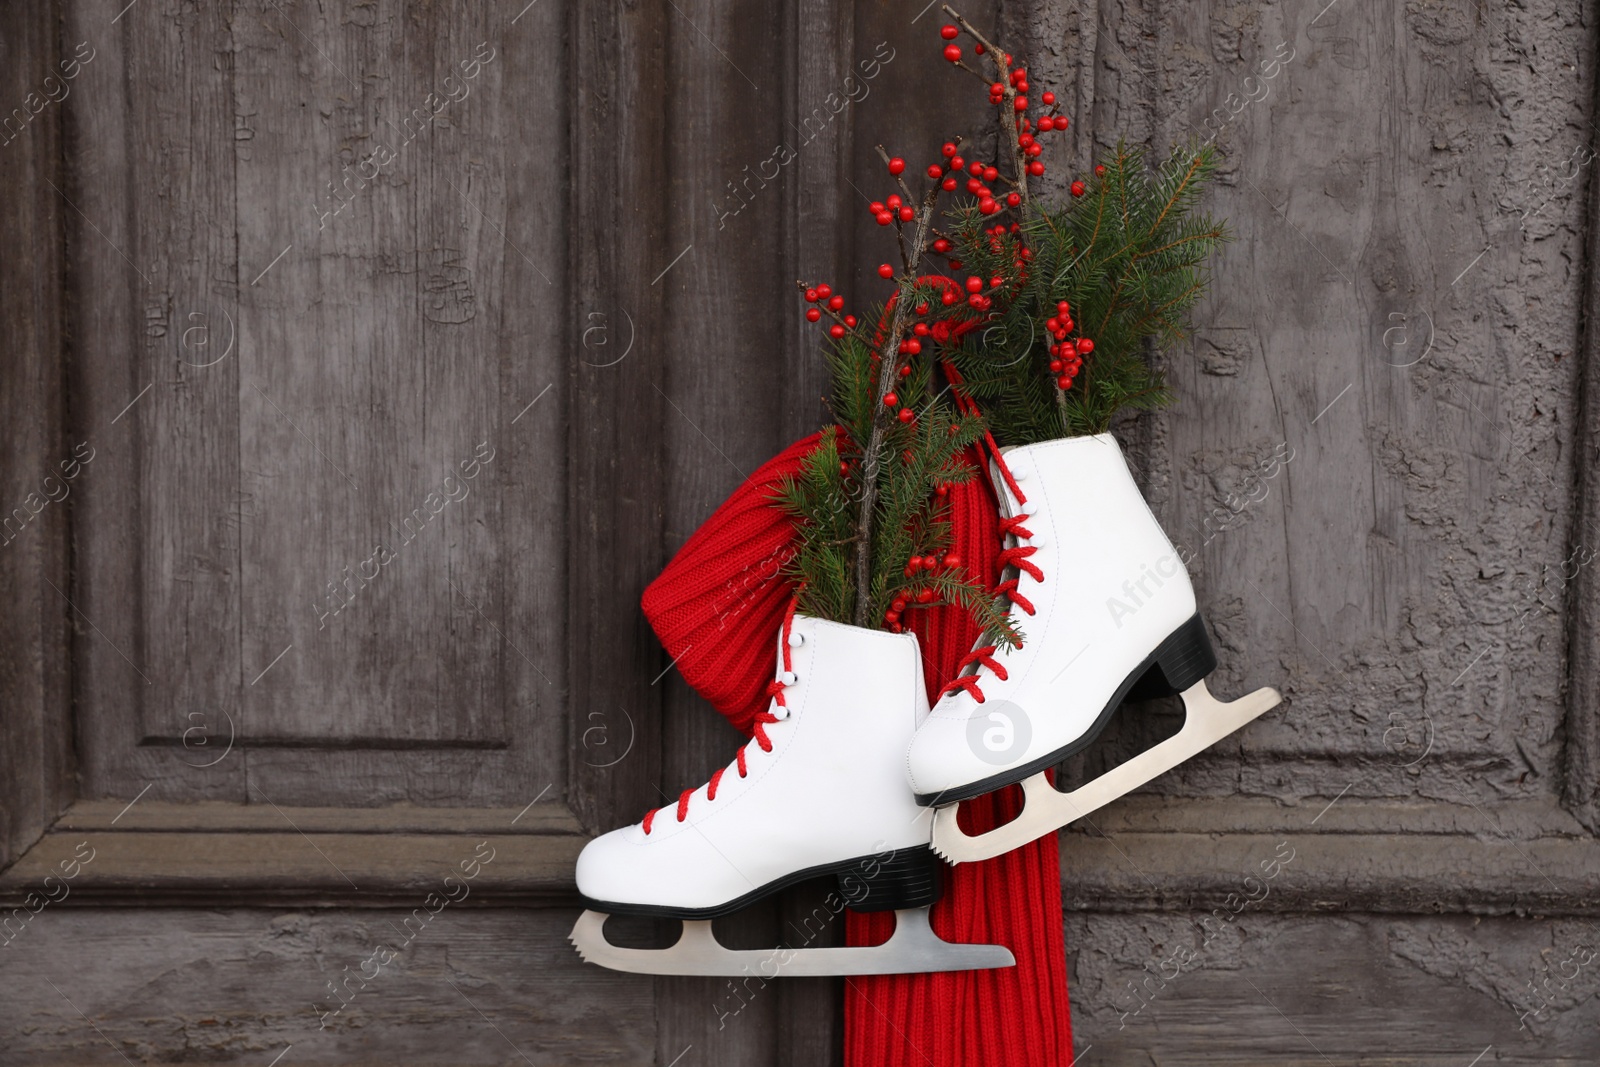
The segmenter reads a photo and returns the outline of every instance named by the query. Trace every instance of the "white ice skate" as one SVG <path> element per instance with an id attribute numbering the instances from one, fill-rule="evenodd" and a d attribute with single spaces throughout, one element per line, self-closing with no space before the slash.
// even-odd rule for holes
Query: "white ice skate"
<path id="1" fill-rule="evenodd" d="M 586 907 L 570 937 L 584 959 L 612 969 L 650 974 L 790 976 L 849 975 L 981 969 L 1014 965 L 1012 953 L 1003 946 L 950 944 L 929 927 L 928 908 L 942 892 L 943 865 L 929 848 L 933 813 L 917 804 L 905 780 L 905 750 L 928 708 L 916 639 L 792 614 L 779 639 L 779 670 L 768 711 L 757 715 L 755 735 L 704 787 L 683 792 L 677 803 L 651 812 L 641 823 L 600 836 L 585 847 L 577 863 L 577 885 Z M 804 879 L 835 874 L 841 908 L 897 911 L 896 931 L 886 943 L 871 947 L 792 947 L 734 951 L 715 941 L 710 922 Z M 609 913 L 683 919 L 681 938 L 668 949 L 623 948 L 608 942 L 602 928 Z"/>
<path id="2" fill-rule="evenodd" d="M 954 863 L 986 859 L 1019 847 L 1103 806 L 1189 758 L 1281 702 L 1280 694 L 1266 687 L 1228 704 L 1211 697 L 1203 680 L 1217 664 L 1182 560 L 1153 517 L 1110 434 L 1062 439 L 1006 450 L 1003 458 L 1015 485 L 996 467 L 1008 546 L 1001 556 L 1011 578 L 1000 587 L 1011 596 L 1010 618 L 1026 636 L 1021 649 L 975 648 L 915 736 L 908 755 L 909 775 L 919 803 L 935 806 L 934 850 Z M 1091 743 L 1136 684 L 1143 695 L 1181 692 L 1187 715 L 1182 731 L 1074 791 L 1057 792 L 1043 772 Z M 985 834 L 970 837 L 957 826 L 957 802 L 1023 781 L 1026 806 L 1016 819 Z"/>

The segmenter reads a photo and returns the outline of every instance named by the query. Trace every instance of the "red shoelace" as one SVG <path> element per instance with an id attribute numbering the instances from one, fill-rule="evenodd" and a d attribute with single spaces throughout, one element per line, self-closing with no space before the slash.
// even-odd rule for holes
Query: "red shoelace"
<path id="1" fill-rule="evenodd" d="M 958 663 L 956 676 L 940 689 L 941 696 L 964 689 L 979 705 L 986 701 L 980 686 L 980 671 L 987 668 L 1000 681 L 1006 680 L 1009 674 L 1003 664 L 994 658 L 997 645 L 986 645 L 974 649 Z M 1002 571 L 1013 566 L 1020 572 L 1018 576 L 999 583 L 995 593 L 1004 595 L 1029 616 L 1035 615 L 1034 605 L 1019 592 L 1020 575 L 1025 572 L 1037 582 L 1044 582 L 1043 571 L 1027 558 L 1038 552 L 1035 545 L 1015 545 L 1003 550 L 997 557 Z M 1017 484 L 996 443 L 986 430 L 985 436 L 993 458 L 1005 484 L 1020 505 L 1026 503 L 1026 498 Z M 1022 525 L 1029 517 L 1028 512 L 999 520 L 1000 537 L 1031 538 L 1033 534 Z M 958 402 L 974 403 L 957 389 L 956 394 Z M 976 662 L 981 670 L 966 675 L 965 669 Z"/>
<path id="2" fill-rule="evenodd" d="M 792 675 L 792 665 L 790 637 L 798 600 L 798 591 L 785 613 L 781 634 L 782 674 L 767 685 L 766 692 L 779 707 L 786 707 L 783 676 Z M 766 725 L 782 721 L 779 717 L 764 711 L 756 714 L 753 721 L 752 740 L 765 752 L 771 752 L 773 745 L 765 730 Z M 676 806 L 676 818 L 680 823 L 686 820 L 690 800 L 698 788 L 691 788 L 681 793 Z M 728 768 L 723 766 L 712 774 L 706 786 L 707 801 L 714 801 L 722 778 Z M 749 746 L 749 741 L 737 751 L 735 762 L 740 779 L 747 777 L 746 751 Z M 650 810 L 642 819 L 642 828 L 646 835 L 650 834 L 655 816 L 664 808 Z"/>

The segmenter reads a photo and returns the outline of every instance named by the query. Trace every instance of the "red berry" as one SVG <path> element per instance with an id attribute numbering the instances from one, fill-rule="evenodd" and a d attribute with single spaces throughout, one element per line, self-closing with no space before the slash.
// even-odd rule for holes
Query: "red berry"
<path id="1" fill-rule="evenodd" d="M 839 465 L 840 469 L 840 474 L 843 476 L 847 476 L 849 472 L 849 464 L 845 461 L 841 461 Z"/>
<path id="2" fill-rule="evenodd" d="M 1075 326 L 1075 321 L 1069 317 L 1062 321 L 1063 332 L 1070 332 Z"/>
<path id="3" fill-rule="evenodd" d="M 1052 373 L 1059 374 L 1063 370 L 1064 364 L 1060 359 L 1052 359 L 1049 363 L 1049 368 Z"/>
<path id="4" fill-rule="evenodd" d="M 900 367 L 898 373 L 899 377 L 903 379 L 910 376 L 912 369 L 909 364 Z"/>
<path id="5" fill-rule="evenodd" d="M 941 184 L 943 189 L 948 192 L 954 192 L 958 186 L 958 182 L 956 178 L 947 176 Z"/>
<path id="6" fill-rule="evenodd" d="M 1065 390 L 1069 389 L 1072 383 L 1071 377 L 1063 375 L 1057 379 L 1057 384 L 1060 389 Z"/>
<path id="7" fill-rule="evenodd" d="M 993 82 L 990 87 L 990 96 L 996 96 L 1003 95 L 1004 91 L 1004 86 L 999 82 Z"/>
<path id="8" fill-rule="evenodd" d="M 832 295 L 833 291 L 829 285 L 825 284 L 821 284 L 816 287 L 816 291 L 818 299 L 826 299 Z"/>
<path id="9" fill-rule="evenodd" d="M 1086 185 L 1081 181 L 1074 181 L 1071 185 L 1070 189 L 1071 193 L 1074 197 L 1080 197 L 1084 195 L 1086 191 Z"/>
<path id="10" fill-rule="evenodd" d="M 929 304 L 925 301 L 918 304 L 914 309 L 916 314 L 920 316 L 925 316 L 929 310 Z M 927 328 L 925 324 L 919 323 L 915 326 L 919 333 L 925 332 Z"/>
<path id="11" fill-rule="evenodd" d="M 1054 105 L 1056 98 L 1053 92 L 1046 91 L 1042 94 L 1041 99 L 1046 106 Z"/>
<path id="12" fill-rule="evenodd" d="M 891 279 L 894 275 L 894 268 L 889 263 L 884 263 L 879 266 L 878 271 L 879 275 L 885 279 Z"/>
<path id="13" fill-rule="evenodd" d="M 943 562 L 944 566 L 948 569 L 952 569 L 960 567 L 962 563 L 961 557 L 957 554 L 952 552 L 945 555 Z"/>
<path id="14" fill-rule="evenodd" d="M 881 226 L 889 226 L 894 220 L 894 216 L 886 210 L 875 214 L 875 221 Z"/>
<path id="15" fill-rule="evenodd" d="M 1052 117 L 1047 115 L 1042 117 L 1038 120 L 1037 128 L 1041 131 L 1047 132 L 1053 129 L 1054 121 Z"/>
<path id="16" fill-rule="evenodd" d="M 853 315 L 846 315 L 844 318 L 844 322 L 847 327 L 852 329 L 856 327 L 857 323 L 857 318 Z"/>
<path id="17" fill-rule="evenodd" d="M 887 623 L 894 625 L 898 623 L 899 613 L 891 610 L 885 612 L 884 618 Z"/>
<path id="18" fill-rule="evenodd" d="M 984 182 L 993 182 L 997 180 L 999 176 L 998 169 L 992 166 L 984 168 L 982 175 Z"/>
<path id="19" fill-rule="evenodd" d="M 969 293 L 980 293 L 984 286 L 983 280 L 977 276 L 969 276 L 966 280 L 965 284 L 966 288 Z"/>
<path id="20" fill-rule="evenodd" d="M 905 348 L 908 354 L 915 355 L 920 353 L 922 346 L 920 341 L 914 337 L 905 341 Z"/>
<path id="21" fill-rule="evenodd" d="M 941 154 L 948 158 L 954 156 L 957 150 L 956 145 L 952 142 L 946 142 L 941 147 Z"/>
<path id="22" fill-rule="evenodd" d="M 902 408 L 898 414 L 898 419 L 903 423 L 910 423 L 914 418 L 914 412 L 909 408 Z"/>
<path id="23" fill-rule="evenodd" d="M 1070 305 L 1068 301 L 1063 299 L 1057 302 L 1056 309 L 1059 316 L 1067 316 L 1070 312 Z"/>
<path id="24" fill-rule="evenodd" d="M 836 323 L 829 328 L 830 336 L 837 340 L 843 338 L 847 332 L 845 327 L 842 324 Z"/>
<path id="25" fill-rule="evenodd" d="M 907 605 L 906 599 L 902 596 L 898 596 L 891 602 L 891 610 L 897 613 L 904 611 Z"/>
<path id="26" fill-rule="evenodd" d="M 1064 131 L 1068 128 L 1069 122 L 1068 117 L 1061 115 L 1056 115 L 1054 124 L 1055 129 Z"/>
<path id="27" fill-rule="evenodd" d="M 925 604 L 931 602 L 934 598 L 934 593 L 932 589 L 924 588 L 917 593 L 916 598 L 918 603 Z"/>
<path id="28" fill-rule="evenodd" d="M 1036 177 L 1042 176 L 1045 172 L 1045 166 L 1040 160 L 1033 160 L 1028 165 L 1027 169 L 1029 174 Z"/>
<path id="29" fill-rule="evenodd" d="M 894 157 L 889 160 L 888 165 L 889 174 L 897 176 L 904 172 L 906 165 L 905 160 L 900 157 Z"/>
<path id="30" fill-rule="evenodd" d="M 1082 338 L 1077 341 L 1076 346 L 1079 353 L 1085 355 L 1091 353 L 1094 349 L 1094 342 L 1088 338 Z"/>
<path id="31" fill-rule="evenodd" d="M 943 254 L 949 251 L 951 244 L 946 238 L 938 238 L 933 243 L 932 249 L 937 253 Z"/>
<path id="32" fill-rule="evenodd" d="M 844 305 L 844 298 L 840 295 L 834 295 L 828 302 L 828 307 L 835 311 L 841 310 Z"/>
<path id="33" fill-rule="evenodd" d="M 966 165 L 966 161 L 958 155 L 950 157 L 949 165 L 952 171 L 958 171 L 963 169 Z"/>
<path id="34" fill-rule="evenodd" d="M 869 206 L 869 211 L 874 215 L 885 210 L 885 203 L 874 201 Z"/>
<path id="35" fill-rule="evenodd" d="M 1004 283 L 1004 278 L 998 275 L 994 275 L 989 281 L 989 288 L 1000 288 Z"/>
<path id="36" fill-rule="evenodd" d="M 974 46 L 974 50 L 976 54 L 984 54 L 985 48 L 983 44 L 979 43 Z"/>
<path id="37" fill-rule="evenodd" d="M 806 309 L 805 316 L 808 321 L 813 323 L 819 321 L 821 314 L 820 310 L 815 307 Z"/>
<path id="38" fill-rule="evenodd" d="M 958 36 L 959 32 L 958 28 L 954 25 L 946 24 L 940 28 L 941 37 L 946 40 L 953 40 Z"/>
<path id="39" fill-rule="evenodd" d="M 807 288 L 805 291 L 805 300 L 814 304 L 819 298 L 819 294 L 815 288 Z"/>
<path id="40" fill-rule="evenodd" d="M 949 259 L 948 264 L 949 268 L 953 270 L 959 270 L 962 266 L 962 261 L 958 259 Z"/>
<path id="41" fill-rule="evenodd" d="M 930 164 L 927 169 L 926 173 L 930 179 L 937 180 L 943 176 L 943 169 L 937 164 Z"/>
<path id="42" fill-rule="evenodd" d="M 1097 164 L 1094 169 L 1094 173 L 1098 176 L 1103 176 L 1105 169 L 1104 165 L 1099 165 Z"/>
<path id="43" fill-rule="evenodd" d="M 896 194 L 888 197 L 885 203 L 886 208 L 891 211 L 898 211 L 904 201 Z"/>
<path id="44" fill-rule="evenodd" d="M 968 300 L 969 306 L 977 310 L 983 310 L 984 302 L 984 298 L 979 294 L 974 293 L 969 296 Z"/>
<path id="45" fill-rule="evenodd" d="M 902 206 L 899 210 L 899 217 L 902 222 L 909 222 L 913 221 L 915 217 L 915 210 L 909 206 Z"/>
<path id="46" fill-rule="evenodd" d="M 1020 194 L 1016 192 L 1007 193 L 1006 201 L 1007 205 L 1014 208 L 1020 205 L 1021 199 Z"/>
<path id="47" fill-rule="evenodd" d="M 953 63 L 959 62 L 961 58 L 962 54 L 960 47 L 954 44 L 950 44 L 945 47 L 943 51 L 944 58 Z"/>
<path id="48" fill-rule="evenodd" d="M 1014 100 L 1014 110 L 1017 112 L 1025 112 L 1028 106 L 1027 98 L 1019 95 Z"/>
<path id="49" fill-rule="evenodd" d="M 1000 210 L 1000 205 L 991 197 L 985 197 L 979 203 L 980 212 L 986 215 L 993 214 Z"/>
<path id="50" fill-rule="evenodd" d="M 1025 152 L 1030 158 L 1037 157 L 1042 154 L 1043 146 L 1036 142 L 1026 147 Z"/>
<path id="51" fill-rule="evenodd" d="M 883 399 L 883 404 L 887 407 L 894 407 L 898 405 L 899 400 L 898 395 L 892 392 L 884 393 Z"/>

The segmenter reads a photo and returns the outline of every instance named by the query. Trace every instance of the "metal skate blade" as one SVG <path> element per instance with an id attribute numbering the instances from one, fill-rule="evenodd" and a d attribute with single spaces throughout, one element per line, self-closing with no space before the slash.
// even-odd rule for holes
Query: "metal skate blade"
<path id="1" fill-rule="evenodd" d="M 1283 698 L 1274 688 L 1263 688 L 1226 704 L 1210 694 L 1203 680 L 1181 694 L 1187 711 L 1185 722 L 1180 732 L 1071 792 L 1058 792 L 1042 772 L 1023 781 L 1024 808 L 1014 820 L 989 832 L 970 837 L 957 824 L 957 803 L 940 808 L 935 811 L 932 848 L 952 864 L 985 860 L 1020 847 L 1101 808 L 1187 760 L 1277 705 Z"/>
<path id="2" fill-rule="evenodd" d="M 615 970 L 646 974 L 704 976 L 808 977 L 974 970 L 1014 966 L 1015 958 L 1004 946 L 949 943 L 939 938 L 930 928 L 928 907 L 897 911 L 894 934 L 882 945 L 867 947 L 834 947 L 734 950 L 723 947 L 714 937 L 710 920 L 683 920 L 680 939 L 667 949 L 622 948 L 609 943 L 602 930 L 607 914 L 586 910 L 580 916 L 569 938 L 585 961 Z"/>

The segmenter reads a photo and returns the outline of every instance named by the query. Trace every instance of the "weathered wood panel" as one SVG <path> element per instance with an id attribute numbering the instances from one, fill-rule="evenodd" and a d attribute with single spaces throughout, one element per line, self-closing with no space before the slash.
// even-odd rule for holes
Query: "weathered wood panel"
<path id="1" fill-rule="evenodd" d="M 653 577 L 662 553 L 664 435 L 666 418 L 666 306 L 659 280 L 684 248 L 667 249 L 668 118 L 665 92 L 671 11 L 646 5 L 630 9 L 574 4 L 569 14 L 571 136 L 567 147 L 571 304 L 564 313 L 568 351 L 568 460 L 566 484 L 568 600 L 559 608 L 564 621 L 572 731 L 566 739 L 574 810 L 596 831 L 636 817 L 658 800 L 659 783 L 651 784 L 661 740 L 661 688 L 651 683 L 669 665 L 636 606 L 643 587 Z"/>
<path id="2" fill-rule="evenodd" d="M 0 363 L 0 513 L 0 588 L 8 591 L 8 608 L 0 614 L 0 780 L 6 783 L 0 807 L 0 869 L 6 866 L 38 838 L 66 801 L 71 761 L 71 731 L 67 718 L 69 633 L 82 622 L 70 619 L 66 505 L 82 469 L 63 430 L 62 315 L 63 229 L 81 227 L 81 220 L 70 220 L 60 163 L 60 97 L 70 98 L 82 65 L 57 49 L 54 11 L 45 6 L 0 11 L 0 97 L 11 110 L 0 116 L 0 185 L 8 191 L 8 209 L 0 218 L 0 241 L 10 251 L 0 259 L 0 325 L 12 351 Z"/>
<path id="3" fill-rule="evenodd" d="M 73 8 L 73 30 L 111 42 L 84 116 L 86 217 L 122 220 L 106 237 L 129 248 L 129 259 L 98 257 L 79 288 L 89 369 L 79 420 L 113 428 L 110 487 L 88 505 L 84 610 L 104 640 L 84 644 L 83 714 L 92 743 L 90 791 L 131 797 L 153 781 L 159 795 L 322 803 L 523 803 L 564 781 L 564 637 L 543 605 L 565 600 L 561 468 L 565 374 L 544 330 L 566 297 L 561 202 L 567 176 L 547 163 L 565 144 L 563 63 L 547 61 L 537 42 L 566 16 L 550 4 L 514 23 L 486 14 L 367 12 L 345 20 L 289 5 L 211 14 L 155 4 L 132 9 L 108 32 L 99 13 Z M 230 736 L 249 759 L 207 767 L 192 749 L 204 737 L 219 750 Z M 143 355 L 128 361 L 126 299 L 142 308 Z M 526 109 L 529 97 L 559 106 Z"/>
<path id="4" fill-rule="evenodd" d="M 582 966 L 564 943 L 570 910 L 452 909 L 324 1031 L 309 1003 L 368 956 L 457 827 L 520 815 L 501 870 L 476 901 L 564 901 L 575 823 L 547 804 L 564 792 L 591 831 L 625 822 L 727 761 L 737 740 L 671 670 L 636 609 L 642 585 L 747 471 L 821 420 L 822 365 L 790 291 L 795 277 L 829 280 L 864 309 L 890 245 L 861 209 L 884 188 L 878 142 L 919 164 L 949 134 L 989 122 L 972 83 L 937 59 L 937 10 L 867 5 L 522 6 L 481 11 L 264 4 L 209 13 L 147 0 L 118 17 L 71 4 L 60 48 L 99 43 L 65 109 L 72 340 L 71 403 L 52 406 L 53 377 L 6 374 L 8 478 L 65 422 L 97 445 L 92 492 L 73 493 L 78 572 L 70 589 L 59 529 L 15 577 L 60 574 L 78 603 L 73 642 L 85 792 L 108 798 L 62 825 L 110 834 L 106 863 L 73 902 L 40 913 L 0 961 L 23 994 L 0 1009 L 26 1031 L 0 1062 L 171 1060 L 349 1062 L 837 1063 L 840 981 L 803 981 L 739 995 L 722 982 L 632 978 Z M 966 9 L 1026 49 L 1035 80 L 1066 92 L 1076 127 L 1048 149 L 1056 193 L 1119 137 L 1158 149 L 1251 95 L 1220 139 L 1226 163 L 1211 206 L 1236 226 L 1194 343 L 1170 354 L 1179 407 L 1120 426 L 1167 528 L 1185 545 L 1225 663 L 1218 689 L 1278 683 L 1290 701 L 1229 743 L 1067 837 L 1062 855 L 1079 1054 L 1112 1063 L 1471 1062 L 1590 1062 L 1598 1023 L 1592 974 L 1536 985 L 1593 940 L 1592 840 L 1557 798 L 1593 823 L 1592 568 L 1567 573 L 1592 519 L 1576 502 L 1592 475 L 1593 390 L 1579 391 L 1577 325 L 1595 250 L 1579 238 L 1586 164 L 1558 182 L 1545 172 L 1591 141 L 1594 42 L 1577 31 L 1578 10 L 1153 5 L 1083 0 Z M 431 476 L 488 435 L 496 457 L 349 606 L 325 618 L 311 602 L 434 488 Z M 1305 848 L 1299 868 L 1132 1017 L 1128 987 L 1196 938 L 1200 919 L 1285 831 Z M 25 843 L 66 797 L 64 721 L 5 717 L 25 772 L 12 836 Z M 51 708 L 50 600 L 41 593 L 0 694 Z M 26 272 L 0 298 L 48 354 L 57 348 L 49 273 Z M 771 944 L 809 911 L 813 886 L 722 925 L 734 944 Z M 483 40 L 496 52 L 427 123 L 406 119 Z M 1170 708 L 1125 720 L 1078 772 L 1172 726 Z M 0 157 L 19 187 L 56 165 L 46 126 L 23 155 Z M 259 910 L 98 909 L 89 900 L 225 903 L 232 884 Z M 1297 449 L 1253 505 L 1251 467 L 1281 443 Z M 49 251 L 53 191 L 12 225 Z M 199 797 L 234 802 L 201 834 L 175 814 Z M 376 879 L 347 886 L 301 831 Z M 406 148 L 363 181 L 359 162 L 389 135 Z M 35 68 L 50 47 L 41 22 L 16 39 Z M 354 821 L 340 805 L 410 803 L 457 814 L 386 808 Z M 4 894 L 45 869 L 45 849 L 8 874 Z M 1526 982 L 1550 1004 L 1518 1032 Z M 250 739 L 223 759 L 221 711 Z M 1268 79 L 1258 66 L 1282 41 L 1295 50 Z M 60 969 L 87 940 L 103 965 Z M 264 856 L 288 857 L 275 876 L 251 876 Z"/>
<path id="5" fill-rule="evenodd" d="M 426 906 L 421 892 L 411 906 L 382 910 L 89 912 L 66 909 L 44 913 L 7 951 L 6 972 L 29 975 L 0 1005 L 8 1035 L 0 1063 L 37 1065 L 136 1062 L 269 1063 L 321 1064 L 400 1063 L 656 1064 L 649 978 L 608 973 L 581 963 L 565 939 L 576 913 L 569 910 L 473 910 L 468 903 Z M 95 945 L 95 966 L 83 966 L 82 949 Z"/>

